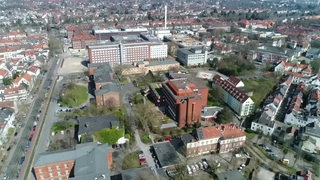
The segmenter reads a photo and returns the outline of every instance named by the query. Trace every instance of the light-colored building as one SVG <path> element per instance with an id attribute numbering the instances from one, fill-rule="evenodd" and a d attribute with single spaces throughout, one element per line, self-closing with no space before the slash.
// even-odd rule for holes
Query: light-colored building
<path id="1" fill-rule="evenodd" d="M 216 75 L 213 79 L 213 86 L 217 86 L 221 92 L 221 97 L 225 103 L 226 103 L 240 116 L 247 116 L 249 115 L 253 112 L 254 108 L 254 103 L 252 99 L 245 93 L 238 88 L 238 87 L 242 87 L 243 83 L 233 80 L 236 78 L 235 77 L 227 79 L 227 80 L 218 75 Z"/>
<path id="2" fill-rule="evenodd" d="M 202 65 L 206 64 L 207 60 L 207 54 L 208 52 L 202 47 L 199 47 L 195 48 L 182 48 L 178 49 L 177 56 L 177 58 L 180 63 L 185 66 L 195 66 Z"/>
<path id="3" fill-rule="evenodd" d="M 213 152 L 225 153 L 236 150 L 244 145 L 246 138 L 245 134 L 237 125 L 233 124 L 224 124 L 220 125 L 207 127 L 202 127 L 196 130 L 196 134 L 194 139 L 189 140 L 189 142 L 184 141 L 185 145 L 184 147 L 186 156 L 189 157 L 197 156 L 208 153 Z"/>
<path id="4" fill-rule="evenodd" d="M 160 41 L 149 36 L 145 35 L 141 35 L 137 36 L 132 35 L 130 36 L 112 36 L 111 38 L 114 42 L 108 42 L 104 44 L 101 44 L 88 46 L 88 50 L 89 58 L 90 63 L 102 63 L 109 62 L 112 67 L 119 65 L 132 64 L 136 62 L 151 59 L 162 59 L 167 58 L 168 49 L 167 44 Z"/>
<path id="5" fill-rule="evenodd" d="M 141 74 L 146 74 L 150 71 L 154 72 L 161 71 L 167 71 L 171 69 L 177 69 L 177 71 L 180 67 L 180 65 L 177 61 L 171 60 L 166 60 L 162 61 L 145 61 L 134 63 L 134 65 L 130 66 L 131 65 L 126 66 L 122 71 L 122 75 Z"/>
<path id="6" fill-rule="evenodd" d="M 260 131 L 265 135 L 269 135 L 273 134 L 274 131 L 276 126 L 274 118 L 275 117 L 273 112 L 272 111 L 271 107 L 270 109 L 265 109 L 265 110 L 262 114 L 258 120 L 259 121 L 253 121 L 251 124 L 251 130 L 256 131 Z"/>

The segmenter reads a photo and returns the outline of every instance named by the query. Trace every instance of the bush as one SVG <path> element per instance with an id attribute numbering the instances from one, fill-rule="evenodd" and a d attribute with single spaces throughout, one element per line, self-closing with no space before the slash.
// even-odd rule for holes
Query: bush
<path id="1" fill-rule="evenodd" d="M 119 139 L 124 136 L 124 130 L 122 129 L 118 129 L 115 127 L 111 127 L 113 128 L 107 128 L 100 131 L 94 133 L 94 136 L 97 141 L 104 144 L 105 143 L 107 143 L 111 145 L 116 144 Z"/>
<path id="2" fill-rule="evenodd" d="M 53 123 L 52 127 L 51 128 L 51 132 L 57 132 L 64 131 L 69 129 L 69 130 L 74 128 L 75 123 L 70 121 L 61 121 Z"/>
<path id="3" fill-rule="evenodd" d="M 135 168 L 141 167 L 140 166 L 140 162 L 139 161 L 137 152 L 133 152 L 129 154 L 124 157 L 122 164 L 122 170 L 130 169 Z"/>

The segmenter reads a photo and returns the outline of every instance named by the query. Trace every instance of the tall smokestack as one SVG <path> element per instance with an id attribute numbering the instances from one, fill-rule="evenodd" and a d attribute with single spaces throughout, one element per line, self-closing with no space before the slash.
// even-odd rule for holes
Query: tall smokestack
<path id="1" fill-rule="evenodd" d="M 166 30 L 167 28 L 167 5 L 165 5 L 165 26 L 164 24 Z"/>

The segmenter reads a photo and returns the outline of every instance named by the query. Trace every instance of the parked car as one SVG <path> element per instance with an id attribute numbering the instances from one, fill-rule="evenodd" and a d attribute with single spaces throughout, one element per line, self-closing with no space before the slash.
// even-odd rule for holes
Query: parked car
<path id="1" fill-rule="evenodd" d="M 193 173 L 197 172 L 196 171 L 196 167 L 194 165 L 190 165 Z"/>
<path id="2" fill-rule="evenodd" d="M 189 165 L 185 166 L 187 167 L 188 174 L 191 175 L 192 174 L 192 170 Z"/>
<path id="3" fill-rule="evenodd" d="M 203 166 L 202 162 L 198 162 L 198 164 L 201 170 L 204 170 L 204 166 Z"/>
<path id="4" fill-rule="evenodd" d="M 199 165 L 196 163 L 194 163 L 194 165 L 197 171 L 200 169 Z"/>
<path id="5" fill-rule="evenodd" d="M 206 169 L 209 167 L 209 166 L 207 162 L 208 161 L 204 161 L 204 159 L 202 162 L 205 170 Z"/>

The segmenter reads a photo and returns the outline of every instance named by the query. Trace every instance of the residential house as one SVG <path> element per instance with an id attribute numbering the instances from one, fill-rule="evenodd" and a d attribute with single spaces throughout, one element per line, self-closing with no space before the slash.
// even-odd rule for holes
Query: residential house
<path id="1" fill-rule="evenodd" d="M 217 75 L 213 77 L 213 86 L 217 86 L 221 92 L 221 96 L 222 100 L 226 103 L 240 116 L 247 116 L 251 114 L 253 112 L 254 108 L 254 103 L 253 101 L 246 93 L 239 89 L 239 88 L 243 86 L 243 83 L 238 79 L 234 77 L 232 77 L 228 79 L 223 79 L 221 76 Z"/>
<path id="2" fill-rule="evenodd" d="M 80 142 L 86 142 L 86 139 L 88 140 L 88 139 L 92 141 L 92 134 L 103 129 L 110 128 L 114 127 L 119 128 L 119 121 L 117 117 L 110 115 L 105 115 L 105 116 L 85 117 L 78 117 L 76 118 L 77 124 L 75 127 L 75 135 L 77 138 L 79 143 Z M 86 138 L 85 139 L 81 139 L 84 138 Z"/>
<path id="3" fill-rule="evenodd" d="M 316 48 L 309 48 L 306 53 L 306 57 L 311 59 L 314 60 L 315 59 L 320 58 L 320 49 Z"/>
<path id="4" fill-rule="evenodd" d="M 8 70 L 4 69 L 0 69 L 0 78 L 1 82 L 4 78 L 6 78 L 10 77 L 10 74 Z"/>
<path id="5" fill-rule="evenodd" d="M 290 76 L 285 78 L 283 83 L 281 83 L 273 93 L 265 100 L 264 105 L 263 111 L 259 119 L 256 120 L 251 123 L 251 130 L 256 131 L 260 131 L 264 134 L 267 135 L 271 135 L 274 131 L 276 127 L 276 118 L 284 99 L 287 95 L 290 86 L 291 86 L 292 82 L 292 78 Z"/>
<path id="6" fill-rule="evenodd" d="M 315 154 L 319 152 L 320 150 L 320 121 L 312 123 L 311 124 L 307 126 L 302 128 L 303 130 L 302 135 L 304 140 L 301 149 L 304 151 L 311 154 Z"/>
<path id="7" fill-rule="evenodd" d="M 34 77 L 31 75 L 27 73 L 25 73 L 15 79 L 12 83 L 13 86 L 16 87 L 23 85 L 26 85 L 26 87 L 28 90 L 32 89 L 32 88 L 34 84 Z"/>
<path id="8" fill-rule="evenodd" d="M 269 135 L 273 134 L 274 131 L 276 127 L 276 124 L 274 118 L 275 116 L 271 109 L 264 108 L 266 109 L 264 111 L 258 120 L 251 123 L 251 127 L 250 129 L 254 131 L 259 131 L 263 133 L 265 135 Z"/>
<path id="9" fill-rule="evenodd" d="M 70 180 L 83 179 L 103 179 L 110 180 L 110 170 L 112 167 L 113 162 L 112 157 L 112 151 L 111 147 L 107 144 L 98 144 L 94 142 L 90 143 L 78 144 L 75 149 L 64 151 L 52 152 L 48 152 L 40 154 L 37 157 L 33 166 L 33 172 L 35 176 L 36 180 L 47 179 L 61 179 L 65 180 L 70 179 Z"/>
<path id="10" fill-rule="evenodd" d="M 27 70 L 27 74 L 31 75 L 32 76 L 37 77 L 40 73 L 41 70 L 40 69 L 38 66 L 30 66 Z"/>
<path id="11" fill-rule="evenodd" d="M 310 65 L 304 64 L 300 64 L 289 62 L 282 61 L 277 65 L 275 66 L 274 71 L 274 72 L 278 72 L 278 73 L 292 76 L 293 80 L 294 81 L 292 82 L 297 84 L 301 82 L 305 82 L 309 80 L 309 79 L 312 75 L 312 70 Z"/>
<path id="12" fill-rule="evenodd" d="M 6 142 L 7 136 L 7 135 L 9 128 L 13 128 L 14 126 L 15 115 L 15 111 L 12 108 L 4 107 L 0 109 L 0 145 L 1 145 Z"/>
<path id="13" fill-rule="evenodd" d="M 0 100 L 3 101 L 12 101 L 26 99 L 28 95 L 28 89 L 22 84 L 18 86 L 16 86 L 10 85 L 4 89 L 0 90 L 0 95 L 1 99 Z"/>

